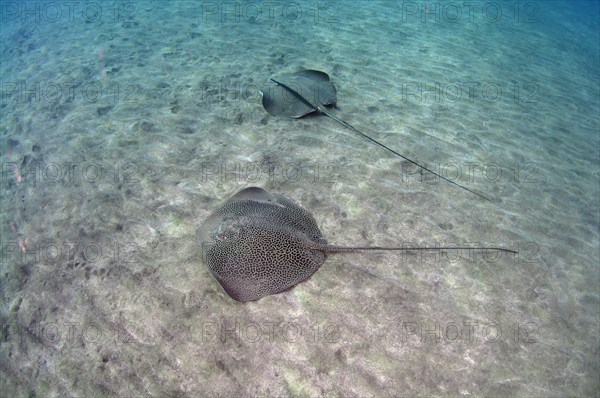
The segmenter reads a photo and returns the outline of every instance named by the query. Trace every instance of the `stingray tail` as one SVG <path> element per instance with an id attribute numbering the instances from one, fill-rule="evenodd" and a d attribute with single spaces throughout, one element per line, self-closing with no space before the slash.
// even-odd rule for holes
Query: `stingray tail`
<path id="1" fill-rule="evenodd" d="M 456 250 L 486 250 L 499 251 L 517 254 L 519 252 L 511 249 L 497 247 L 458 247 L 454 246 L 444 247 L 380 247 L 376 246 L 370 247 L 354 247 L 334 246 L 328 245 L 323 248 L 328 252 L 335 253 L 348 253 L 362 251 L 420 251 L 437 250 L 441 251 Z"/>
<path id="2" fill-rule="evenodd" d="M 338 118 L 329 112 L 327 111 L 325 107 L 318 107 L 318 111 L 323 113 L 336 121 L 344 126 L 357 133 L 368 140 L 390 152 L 423 169 L 435 175 L 448 182 L 480 197 L 486 200 L 491 202 L 491 199 L 451 180 L 431 170 L 408 158 L 383 144 L 360 131 L 348 123 Z"/>

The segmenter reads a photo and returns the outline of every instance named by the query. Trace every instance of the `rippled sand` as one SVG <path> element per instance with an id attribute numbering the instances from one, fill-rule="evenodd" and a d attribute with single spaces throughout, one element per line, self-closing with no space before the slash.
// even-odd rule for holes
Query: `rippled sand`
<path id="1" fill-rule="evenodd" d="M 251 3 L 181 3 L 139 2 L 111 9 L 101 3 L 68 13 L 67 4 L 56 3 L 61 13 L 42 3 L 30 3 L 38 21 L 14 3 L 3 3 L 2 54 L 2 255 L 2 323 L 4 341 L 0 348 L 2 390 L 8 395 L 147 396 L 240 396 L 591 395 L 598 390 L 598 194 L 598 39 L 597 4 L 587 11 L 558 3 L 519 3 L 519 12 L 504 4 L 501 15 L 462 12 L 460 18 L 442 3 L 423 2 L 283 4 Z M 242 305 L 228 298 L 203 265 L 194 232 L 214 207 L 241 188 L 255 185 L 287 196 L 312 212 L 329 242 L 342 245 L 499 245 L 520 251 L 518 255 L 483 256 L 479 251 L 332 255 L 312 278 L 287 292 Z M 305 68 L 327 71 L 339 93 L 334 114 L 397 151 L 493 199 L 491 203 L 418 171 L 322 115 L 295 120 L 276 119 L 262 110 L 258 89 L 270 76 Z M 437 21 L 419 18 L 425 8 L 439 13 Z"/>

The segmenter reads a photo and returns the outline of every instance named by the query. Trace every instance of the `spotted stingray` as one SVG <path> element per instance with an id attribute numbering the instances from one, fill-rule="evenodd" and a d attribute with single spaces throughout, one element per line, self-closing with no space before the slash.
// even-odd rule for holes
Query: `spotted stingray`
<path id="1" fill-rule="evenodd" d="M 256 300 L 284 291 L 309 278 L 325 262 L 328 253 L 336 253 L 378 250 L 437 250 L 441 248 L 415 247 L 345 247 L 328 244 L 310 212 L 280 194 L 271 193 L 257 187 L 250 187 L 240 191 L 227 200 L 208 217 L 198 230 L 198 234 L 202 249 L 203 260 L 213 276 L 231 298 L 243 302 Z M 445 247 L 444 249 L 485 249 L 516 253 L 512 250 L 493 247 L 485 248 L 469 247 Z"/>

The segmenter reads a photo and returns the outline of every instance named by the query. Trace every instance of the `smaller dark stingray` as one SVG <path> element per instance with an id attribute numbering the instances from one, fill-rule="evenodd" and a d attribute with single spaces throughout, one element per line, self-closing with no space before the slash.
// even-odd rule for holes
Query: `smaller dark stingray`
<path id="1" fill-rule="evenodd" d="M 361 251 L 366 250 L 424 250 L 457 249 L 486 249 L 517 253 L 511 250 L 502 248 L 452 247 L 441 248 L 413 247 L 388 248 L 384 247 L 343 247 L 328 244 L 311 214 L 305 209 L 279 194 L 271 193 L 257 187 L 250 187 L 240 191 L 226 201 L 210 215 L 198 230 L 198 237 L 202 246 L 202 257 L 205 264 L 215 278 L 231 298 L 242 302 L 257 300 L 265 296 L 281 292 L 309 278 L 324 262 L 328 253 Z"/>
<path id="2" fill-rule="evenodd" d="M 489 198 L 451 180 L 410 159 L 376 140 L 330 113 L 326 106 L 335 104 L 337 99 L 335 86 L 331 82 L 329 77 L 326 73 L 315 70 L 302 70 L 297 72 L 283 75 L 269 80 L 274 83 L 261 89 L 263 107 L 271 114 L 275 116 L 282 116 L 294 118 L 299 118 L 313 112 L 323 113 L 364 138 L 420 168 L 429 172 L 452 184 L 491 202 Z"/>

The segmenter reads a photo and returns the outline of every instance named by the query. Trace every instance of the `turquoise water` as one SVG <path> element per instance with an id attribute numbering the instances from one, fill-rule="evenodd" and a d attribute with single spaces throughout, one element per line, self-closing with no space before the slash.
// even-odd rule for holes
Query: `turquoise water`
<path id="1" fill-rule="evenodd" d="M 243 2 L 2 2 L 1 7 L 1 239 L 2 243 L 0 381 L 5 396 L 450 396 L 467 395 L 570 396 L 594 395 L 599 387 L 599 124 L 600 116 L 598 3 L 574 1 L 480 2 Z M 501 246 L 520 251 L 517 256 L 493 256 L 471 251 L 332 255 L 310 279 L 287 292 L 242 305 L 228 298 L 202 263 L 196 231 L 208 214 L 230 195 L 249 185 L 280 193 L 311 211 L 329 242 L 349 246 L 444 245 Z M 294 120 L 274 117 L 263 111 L 259 91 L 270 77 L 302 69 L 317 69 L 328 73 L 337 89 L 335 115 L 402 154 L 492 199 L 491 203 L 425 173 L 378 148 L 324 115 Z"/>

